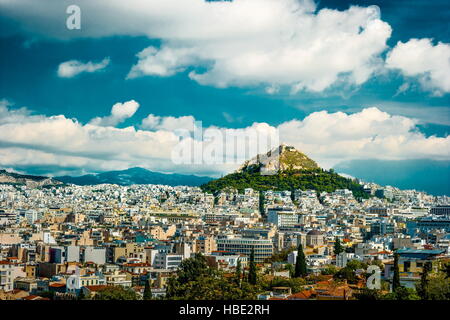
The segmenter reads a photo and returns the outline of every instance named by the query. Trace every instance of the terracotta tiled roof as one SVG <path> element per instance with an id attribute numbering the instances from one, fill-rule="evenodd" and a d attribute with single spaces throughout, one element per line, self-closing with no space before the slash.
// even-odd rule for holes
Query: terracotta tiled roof
<path id="1" fill-rule="evenodd" d="M 48 286 L 50 287 L 63 287 L 67 286 L 63 283 L 53 283 Z"/>
<path id="2" fill-rule="evenodd" d="M 125 267 L 150 267 L 151 265 L 147 263 L 128 263 L 123 265 Z"/>
<path id="3" fill-rule="evenodd" d="M 318 291 L 318 295 L 323 296 L 337 297 L 341 297 L 343 298 L 351 293 L 351 289 L 347 288 L 334 288 L 336 289 L 331 288 L 330 289 L 319 292 Z"/>
<path id="4" fill-rule="evenodd" d="M 23 292 L 27 292 L 26 291 L 18 289 L 14 289 L 8 292 L 9 293 L 16 294 L 23 291 Z"/>
<path id="5" fill-rule="evenodd" d="M 50 300 L 49 298 L 45 298 L 40 296 L 32 295 L 22 298 L 25 300 Z"/>
<path id="6" fill-rule="evenodd" d="M 313 294 L 315 294 L 315 291 L 313 290 L 303 290 L 303 291 L 293 294 L 288 297 L 288 299 L 294 299 L 292 300 L 299 299 L 310 299 Z"/>
<path id="7" fill-rule="evenodd" d="M 89 286 L 84 286 L 90 291 L 94 291 L 92 292 L 99 291 L 108 287 L 107 285 L 91 285 Z"/>

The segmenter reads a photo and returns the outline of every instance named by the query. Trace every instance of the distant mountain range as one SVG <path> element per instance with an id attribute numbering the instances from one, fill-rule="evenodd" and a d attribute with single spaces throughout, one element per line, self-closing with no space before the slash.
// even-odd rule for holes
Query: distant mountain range
<path id="1" fill-rule="evenodd" d="M 147 170 L 147 169 L 137 167 L 119 171 L 110 171 L 101 173 L 84 175 L 76 177 L 70 176 L 65 176 L 55 177 L 56 180 L 61 181 L 68 184 L 85 185 L 112 184 L 116 184 L 125 186 L 135 184 L 157 184 L 175 186 L 181 185 L 188 186 L 199 186 L 212 180 L 214 178 L 191 175 L 175 174 L 166 174 Z"/>
<path id="2" fill-rule="evenodd" d="M 204 191 L 215 192 L 227 188 L 242 190 L 250 187 L 256 190 L 288 190 L 305 188 L 329 192 L 339 188 L 346 188 L 352 190 L 355 195 L 363 196 L 362 191 L 358 183 L 351 179 L 337 174 L 337 172 L 361 179 L 367 182 L 374 182 L 381 185 L 389 185 L 403 189 L 414 189 L 436 195 L 450 195 L 450 161 L 418 160 L 400 160 L 396 161 L 376 160 L 355 160 L 340 163 L 334 167 L 334 172 L 321 169 L 314 160 L 292 147 L 283 144 L 267 153 L 258 155 L 252 159 L 247 161 L 235 172 L 218 179 L 192 175 L 158 173 L 138 167 L 120 171 L 111 171 L 80 176 L 63 176 L 51 178 L 43 176 L 26 175 L 0 170 L 0 184 L 26 185 L 30 187 L 41 187 L 66 184 L 86 185 L 109 184 L 127 185 L 138 184 L 157 184 L 175 186 L 181 185 L 190 186 L 200 186 Z"/>
<path id="3" fill-rule="evenodd" d="M 136 167 L 120 171 L 112 171 L 73 177 L 74 176 L 63 176 L 51 178 L 43 176 L 26 175 L 0 170 L 0 184 L 25 185 L 32 187 L 41 187 L 66 184 L 85 185 L 112 184 L 116 184 L 125 186 L 135 184 L 157 184 L 175 186 L 183 185 L 184 186 L 199 186 L 212 180 L 214 178 L 208 177 L 191 175 L 175 174 L 168 174 L 153 172 L 143 168 Z"/>

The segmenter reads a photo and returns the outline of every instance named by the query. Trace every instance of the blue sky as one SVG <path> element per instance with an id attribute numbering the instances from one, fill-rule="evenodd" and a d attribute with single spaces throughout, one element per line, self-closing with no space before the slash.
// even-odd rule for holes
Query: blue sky
<path id="1" fill-rule="evenodd" d="M 250 127 L 255 123 L 264 123 L 275 128 L 285 128 L 290 121 L 297 120 L 297 127 L 306 127 L 305 118 L 325 110 L 329 116 L 321 120 L 324 127 L 335 125 L 338 111 L 348 116 L 361 114 L 362 110 L 375 107 L 378 112 L 366 113 L 358 119 L 371 135 L 360 139 L 375 138 L 392 131 L 386 141 L 408 141 L 408 149 L 402 145 L 379 148 L 369 144 L 361 148 L 361 141 L 338 141 L 349 148 L 348 153 L 318 151 L 290 130 L 285 139 L 310 154 L 326 167 L 347 160 L 373 158 L 403 160 L 412 159 L 449 160 L 450 97 L 447 76 L 440 71 L 449 69 L 450 7 L 446 1 L 297 1 L 293 0 L 271 1 L 241 0 L 246 6 L 231 8 L 223 4 L 220 12 L 221 26 L 208 26 L 217 9 L 203 7 L 200 0 L 188 0 L 182 4 L 172 1 L 150 0 L 144 8 L 136 1 L 130 1 L 126 7 L 121 1 L 39 1 L 20 0 L 13 2 L 0 0 L 0 97 L 3 101 L 3 118 L 11 130 L 26 130 L 18 124 L 50 121 L 51 117 L 61 115 L 67 120 L 72 119 L 82 128 L 95 117 L 108 117 L 114 104 L 135 100 L 139 105 L 135 111 L 112 124 L 111 128 L 121 129 L 129 127 L 154 133 L 172 129 L 163 127 L 164 117 L 191 117 L 203 122 L 203 126 L 242 129 Z M 164 165 L 167 154 L 149 154 L 141 164 L 129 161 L 109 150 L 94 156 L 90 148 L 62 147 L 59 143 L 40 145 L 41 140 L 51 141 L 33 131 L 32 138 L 12 141 L 10 137 L 0 137 L 3 159 L 0 166 L 23 171 L 39 171 L 47 174 L 92 172 L 138 165 L 154 170 L 218 175 L 225 168 Z M 61 64 L 74 60 L 82 64 L 97 64 L 109 56 L 109 64 L 92 72 L 82 72 L 70 77 L 63 77 L 57 72 Z M 70 4 L 78 4 L 81 9 L 81 30 L 67 30 L 65 9 Z M 150 114 L 159 117 L 160 127 L 143 127 L 142 120 Z M 335 140 L 309 137 L 323 148 L 335 144 Z M 279 17 L 266 17 L 267 12 L 279 12 Z M 310 55 L 309 47 L 319 46 L 318 51 Z M 329 68 L 318 67 L 335 58 Z M 137 54 L 150 47 L 155 51 L 142 53 L 139 59 Z M 251 20 L 240 31 L 238 23 Z M 353 25 L 361 24 L 359 33 L 353 31 Z M 22 109 L 20 121 L 12 116 Z M 295 57 L 301 54 L 310 65 Z M 421 57 L 410 53 L 417 50 L 423 53 Z M 403 48 L 396 45 L 400 41 L 408 45 Z M 342 37 L 343 41 L 332 43 L 336 37 Z M 266 28 L 279 33 L 267 34 Z M 357 10 L 350 9 L 353 4 L 359 6 Z M 319 48 L 330 41 L 330 47 Z M 77 160 L 63 157 L 80 156 Z M 404 125 L 403 131 L 395 129 Z"/>

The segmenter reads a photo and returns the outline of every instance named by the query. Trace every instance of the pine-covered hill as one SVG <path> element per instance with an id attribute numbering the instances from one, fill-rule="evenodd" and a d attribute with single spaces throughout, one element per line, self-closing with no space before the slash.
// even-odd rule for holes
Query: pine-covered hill
<path id="1" fill-rule="evenodd" d="M 245 188 L 251 188 L 258 191 L 265 191 L 269 190 L 280 191 L 286 190 L 291 191 L 297 189 L 305 190 L 312 189 L 318 192 L 332 192 L 338 189 L 347 189 L 352 191 L 356 199 L 365 199 L 369 197 L 362 187 L 357 181 L 343 177 L 331 170 L 327 171 L 320 168 L 308 170 L 289 170 L 281 172 L 275 175 L 261 175 L 256 165 L 252 170 L 248 170 L 229 174 L 219 179 L 210 181 L 200 187 L 205 192 L 215 194 L 221 190 L 228 189 L 236 189 L 240 192 L 243 192 Z"/>

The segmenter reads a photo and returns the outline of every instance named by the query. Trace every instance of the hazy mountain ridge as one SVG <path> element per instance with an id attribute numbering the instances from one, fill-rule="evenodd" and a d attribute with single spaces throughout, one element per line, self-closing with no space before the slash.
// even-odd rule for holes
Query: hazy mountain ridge
<path id="1" fill-rule="evenodd" d="M 118 171 L 110 171 L 101 173 L 84 175 L 76 177 L 68 176 L 64 176 L 56 177 L 56 179 L 65 183 L 80 185 L 114 184 L 122 185 L 143 184 L 157 184 L 175 186 L 181 185 L 190 186 L 198 186 L 208 182 L 214 178 L 191 175 L 175 174 L 168 174 L 151 171 L 143 168 L 136 167 Z"/>
<path id="2" fill-rule="evenodd" d="M 214 192 L 227 187 L 241 189 L 245 187 L 252 187 L 257 190 L 280 189 L 290 190 L 296 187 L 324 190 L 332 190 L 346 186 L 358 193 L 357 186 L 351 177 L 335 177 L 335 173 L 321 169 L 316 162 L 294 148 L 283 145 L 268 152 L 247 161 L 235 172 L 218 179 L 193 175 L 169 174 L 154 172 L 141 168 L 132 168 L 120 171 L 112 171 L 75 177 L 76 176 L 49 177 L 38 175 L 19 174 L 0 169 L 0 184 L 25 185 L 29 187 L 41 187 L 59 185 L 66 183 L 81 185 L 114 184 L 124 185 L 139 184 L 149 184 L 201 186 L 204 191 Z M 374 182 L 380 185 L 389 185 L 403 189 L 414 189 L 436 195 L 450 195 L 450 161 L 416 160 L 399 160 L 395 161 L 373 160 L 357 160 L 342 162 L 334 167 L 335 172 L 347 174 L 367 182 Z M 275 175 L 267 175 L 267 172 L 275 168 L 281 168 Z M 276 161 L 275 152 L 277 148 L 279 152 L 279 166 L 275 167 Z"/>

